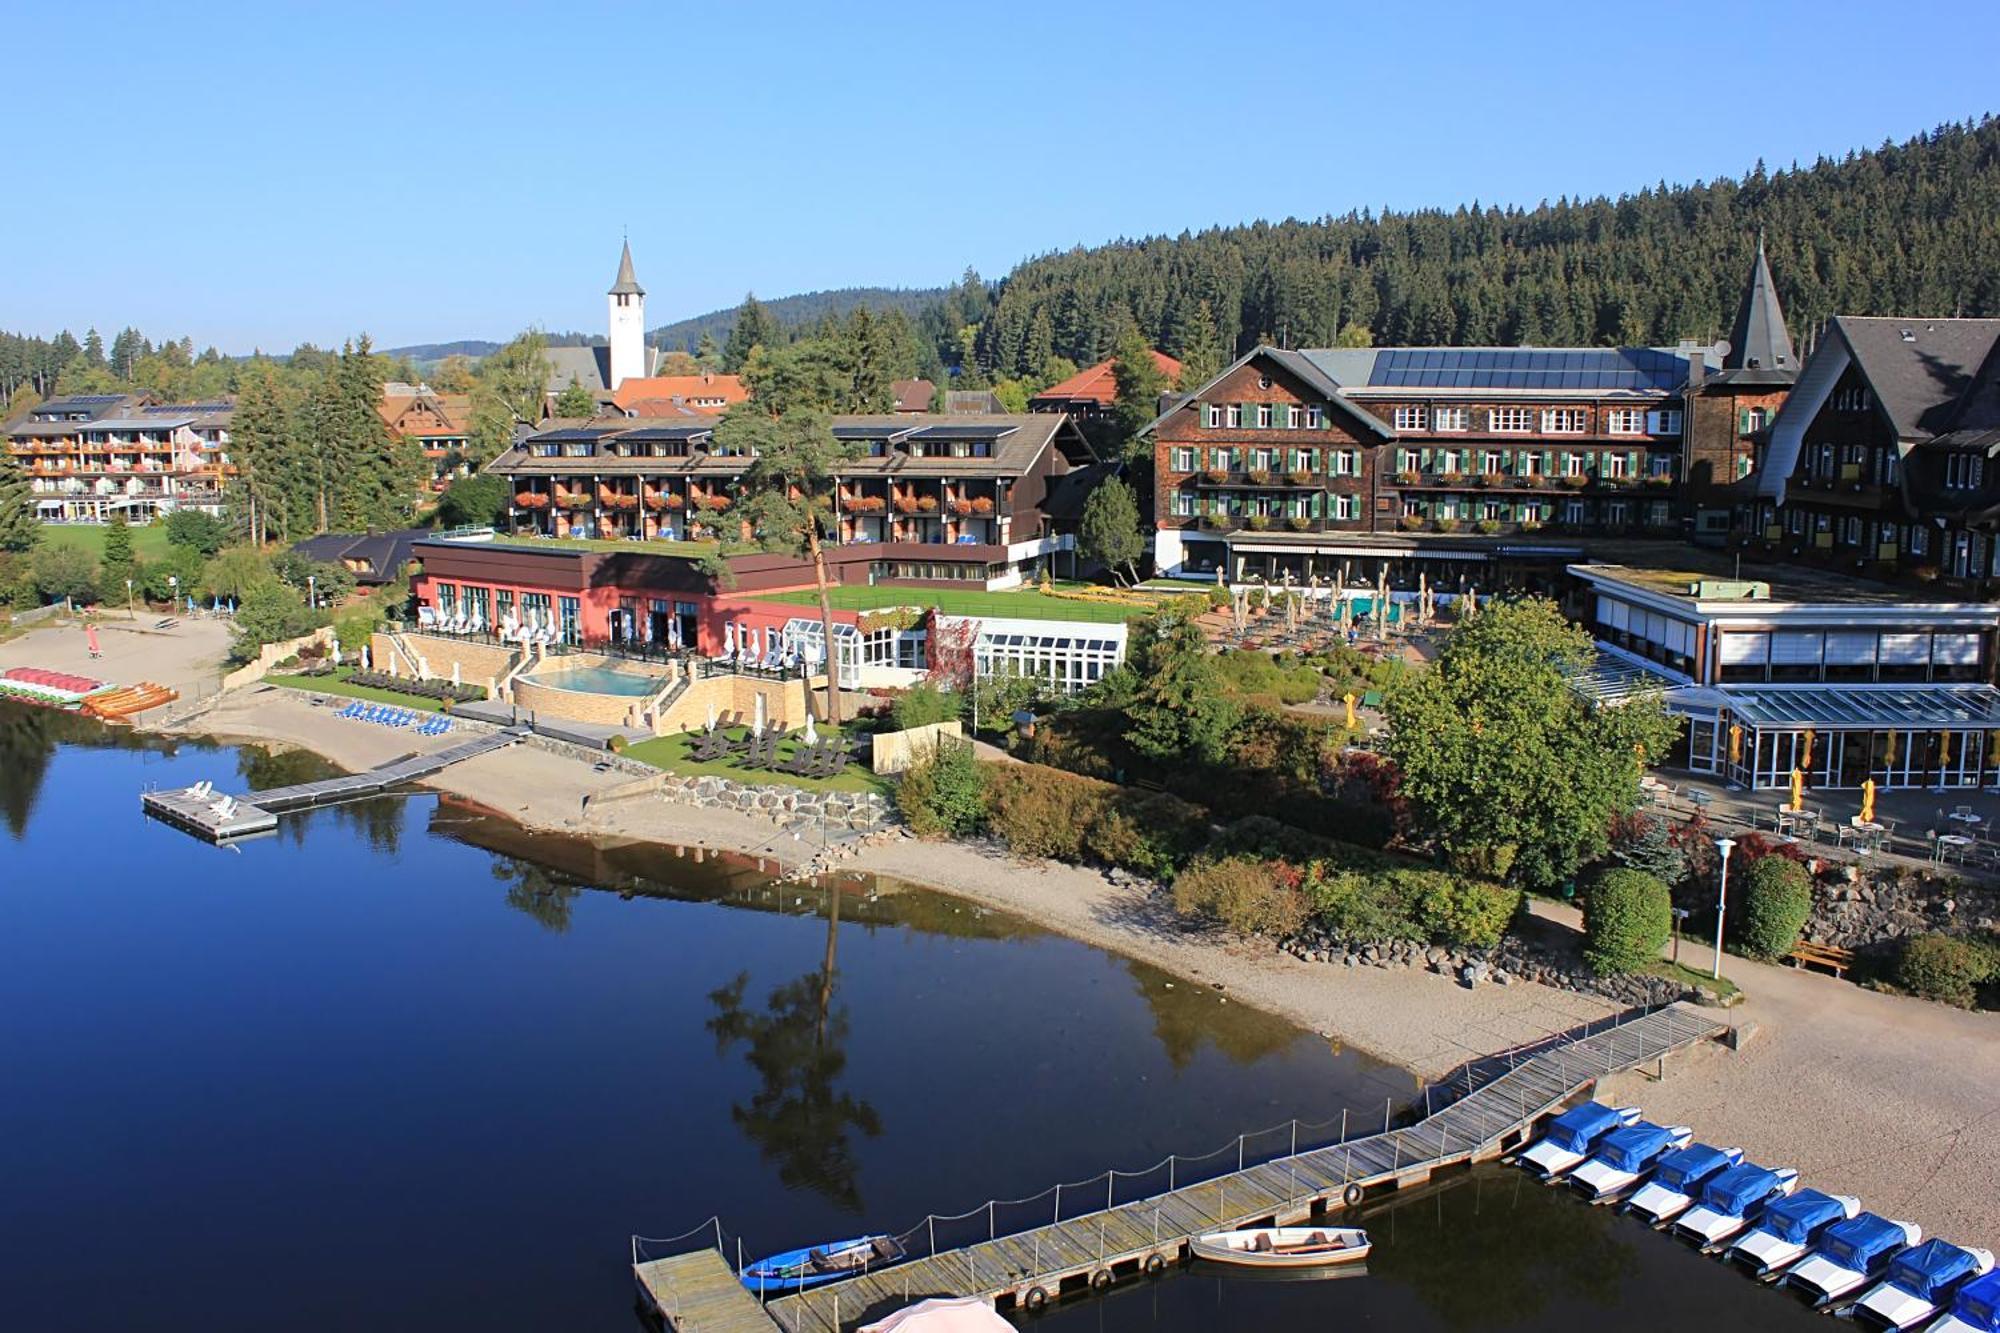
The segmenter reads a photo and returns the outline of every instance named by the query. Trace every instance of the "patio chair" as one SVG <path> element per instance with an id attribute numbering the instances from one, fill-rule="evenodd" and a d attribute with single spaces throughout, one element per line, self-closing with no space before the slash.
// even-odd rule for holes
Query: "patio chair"
<path id="1" fill-rule="evenodd" d="M 1962 821 L 1969 821 L 1973 815 L 1973 807 L 1969 804 L 1960 804 L 1955 807 L 1953 813 Z"/>

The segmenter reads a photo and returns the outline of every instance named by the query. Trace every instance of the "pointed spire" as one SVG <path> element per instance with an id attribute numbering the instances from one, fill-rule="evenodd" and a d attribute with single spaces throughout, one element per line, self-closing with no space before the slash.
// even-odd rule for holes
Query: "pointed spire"
<path id="1" fill-rule="evenodd" d="M 613 286 L 609 291 L 609 295 L 637 295 L 643 297 L 646 293 L 636 280 L 628 239 L 624 244 L 618 274 Z"/>
<path id="2" fill-rule="evenodd" d="M 1723 363 L 1724 370 L 1755 370 L 1794 376 L 1799 366 L 1784 320 L 1782 308 L 1766 256 L 1763 232 L 1759 230 L 1754 258 L 1730 338 L 1730 350 Z"/>

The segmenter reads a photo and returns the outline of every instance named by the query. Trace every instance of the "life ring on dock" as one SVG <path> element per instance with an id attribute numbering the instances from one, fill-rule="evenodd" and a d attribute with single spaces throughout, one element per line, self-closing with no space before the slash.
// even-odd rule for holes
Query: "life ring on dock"
<path id="1" fill-rule="evenodd" d="M 1101 1293 L 1109 1289 L 1113 1282 L 1113 1274 L 1109 1268 L 1099 1268 L 1091 1273 L 1089 1280 L 1090 1289 L 1095 1293 Z"/>
<path id="2" fill-rule="evenodd" d="M 1143 1263 L 1143 1271 L 1148 1276 L 1157 1276 L 1164 1272 L 1167 1266 L 1167 1260 L 1162 1253 L 1156 1251 L 1148 1254 Z"/>
<path id="3" fill-rule="evenodd" d="M 1351 1209 L 1359 1206 L 1365 1198 L 1365 1191 L 1362 1185 L 1357 1182 L 1348 1184 L 1342 1192 L 1342 1201 L 1344 1206 Z"/>
<path id="4" fill-rule="evenodd" d="M 1028 1289 L 1021 1301 L 1022 1306 L 1031 1313 L 1038 1313 L 1047 1307 L 1049 1300 L 1049 1294 L 1046 1288 L 1038 1285 Z"/>

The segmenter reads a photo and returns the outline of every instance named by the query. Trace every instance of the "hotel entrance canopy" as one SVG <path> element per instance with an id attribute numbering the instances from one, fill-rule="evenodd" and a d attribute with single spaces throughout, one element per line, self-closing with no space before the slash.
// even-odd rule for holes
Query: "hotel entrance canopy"
<path id="1" fill-rule="evenodd" d="M 1989 685 L 1941 684 L 1902 686 L 1829 685 L 1805 687 L 1723 687 L 1719 691 L 1736 720 L 1756 728 L 1812 728 L 1818 730 L 2000 730 L 2000 691 Z"/>

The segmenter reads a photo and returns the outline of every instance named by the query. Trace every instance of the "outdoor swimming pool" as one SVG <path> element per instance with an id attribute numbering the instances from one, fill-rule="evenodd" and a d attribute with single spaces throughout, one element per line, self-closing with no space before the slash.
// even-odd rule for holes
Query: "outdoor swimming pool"
<path id="1" fill-rule="evenodd" d="M 521 676 L 521 680 L 530 684 L 568 691 L 637 697 L 652 694 L 665 685 L 667 677 L 635 673 L 604 665 L 577 665 L 551 668 Z"/>

